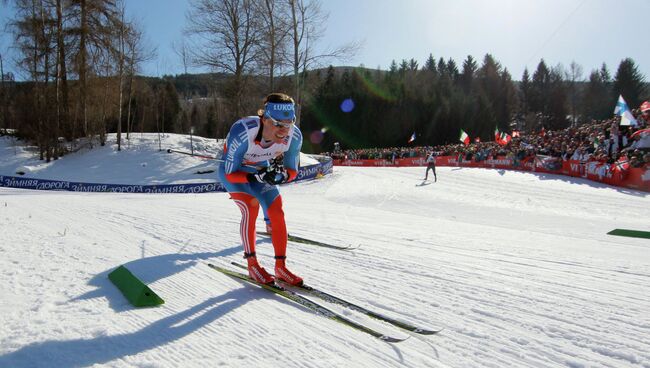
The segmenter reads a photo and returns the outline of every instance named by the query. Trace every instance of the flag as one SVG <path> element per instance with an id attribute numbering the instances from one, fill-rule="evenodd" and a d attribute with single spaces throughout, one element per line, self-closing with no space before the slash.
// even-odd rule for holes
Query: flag
<path id="1" fill-rule="evenodd" d="M 626 158 L 619 158 L 613 165 L 613 171 L 617 171 L 622 172 L 627 171 L 630 167 L 630 163 L 628 159 Z"/>
<path id="2" fill-rule="evenodd" d="M 610 166 L 610 170 L 614 173 L 618 174 L 619 178 L 622 180 L 626 178 L 628 174 L 630 166 L 630 163 L 628 159 L 623 157 L 620 157 L 617 161 Z"/>
<path id="3" fill-rule="evenodd" d="M 545 129 L 543 126 L 539 134 L 540 137 L 545 137 L 546 131 L 545 133 Z"/>
<path id="4" fill-rule="evenodd" d="M 416 138 L 416 134 L 414 131 L 413 133 L 410 138 L 409 137 L 408 143 L 412 143 Z"/>
<path id="5" fill-rule="evenodd" d="M 500 130 L 496 126 L 495 131 L 495 139 L 496 143 L 502 146 L 506 145 L 510 142 L 512 138 L 508 133 L 498 131 Z"/>
<path id="6" fill-rule="evenodd" d="M 561 159 L 560 158 L 544 155 L 535 155 L 533 163 L 535 167 L 541 168 L 552 171 L 556 171 L 561 169 L 562 167 Z"/>
<path id="7" fill-rule="evenodd" d="M 616 105 L 614 112 L 614 114 L 620 115 L 621 119 L 620 125 L 627 126 L 637 126 L 638 124 L 636 120 L 632 114 L 622 95 L 620 95 Z"/>
<path id="8" fill-rule="evenodd" d="M 504 146 L 508 144 L 511 140 L 512 138 L 509 134 L 505 132 L 501 132 L 499 138 L 495 140 L 499 145 Z"/>
<path id="9" fill-rule="evenodd" d="M 459 140 L 466 146 L 469 145 L 470 141 L 470 138 L 461 128 L 460 132 L 461 132 Z"/>
<path id="10" fill-rule="evenodd" d="M 638 126 L 638 123 L 630 111 L 629 110 L 624 112 L 621 116 L 621 120 L 620 125 L 627 126 L 634 126 L 634 127 Z"/>
<path id="11" fill-rule="evenodd" d="M 622 95 L 619 95 L 619 97 L 614 110 L 614 114 L 621 116 L 623 113 L 624 112 L 629 110 L 629 109 Z"/>
<path id="12" fill-rule="evenodd" d="M 504 142 L 504 145 L 508 144 L 512 139 L 511 135 L 505 132 L 502 133 L 501 141 Z"/>

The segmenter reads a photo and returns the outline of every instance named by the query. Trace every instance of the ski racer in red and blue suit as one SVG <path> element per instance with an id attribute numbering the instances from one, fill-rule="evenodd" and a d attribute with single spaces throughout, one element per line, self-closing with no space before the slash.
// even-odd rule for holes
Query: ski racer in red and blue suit
<path id="1" fill-rule="evenodd" d="M 218 177 L 242 213 L 240 233 L 244 249 L 244 256 L 247 260 L 249 276 L 256 281 L 265 284 L 274 283 L 274 278 L 258 262 L 255 251 L 256 239 L 255 225 L 260 205 L 272 228 L 271 236 L 275 255 L 275 278 L 293 285 L 301 285 L 303 280 L 288 270 L 286 266 L 287 230 L 278 184 L 294 181 L 298 174 L 300 149 L 302 145 L 302 133 L 295 124 L 295 104 L 292 98 L 283 93 L 272 93 L 267 96 L 257 116 L 251 116 L 240 119 L 233 124 L 227 137 L 218 171 Z"/>

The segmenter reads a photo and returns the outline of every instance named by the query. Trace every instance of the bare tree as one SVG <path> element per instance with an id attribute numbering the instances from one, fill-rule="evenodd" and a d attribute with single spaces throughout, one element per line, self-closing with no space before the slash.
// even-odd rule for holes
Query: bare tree
<path id="1" fill-rule="evenodd" d="M 50 116 L 48 110 L 51 105 L 49 99 L 48 84 L 50 76 L 51 58 L 53 49 L 52 45 L 53 41 L 52 20 L 50 10 L 42 0 L 17 0 L 15 4 L 17 12 L 16 17 L 11 23 L 14 33 L 15 42 L 21 55 L 18 64 L 27 72 L 32 82 L 31 96 L 32 100 L 30 106 L 21 106 L 25 132 L 27 136 L 35 140 L 38 145 L 41 159 L 51 159 L 51 132 L 47 130 Z"/>
<path id="2" fill-rule="evenodd" d="M 577 84 L 583 81 L 582 77 L 583 73 L 583 68 L 578 64 L 573 60 L 565 74 L 565 79 L 567 84 L 568 90 L 570 108 L 571 110 L 572 124 L 576 125 L 578 112 L 577 113 L 578 95 L 578 91 Z"/>
<path id="3" fill-rule="evenodd" d="M 175 53 L 181 60 L 183 66 L 184 74 L 188 74 L 188 65 L 190 62 L 190 54 L 188 45 L 186 41 L 183 39 L 179 41 L 172 42 L 172 48 Z"/>
<path id="4" fill-rule="evenodd" d="M 281 71 L 283 67 L 291 65 L 286 58 L 288 47 L 290 24 L 285 16 L 288 12 L 287 6 L 287 2 L 282 0 L 257 0 L 255 4 L 257 9 L 256 12 L 260 14 L 261 23 L 260 36 L 260 57 L 258 61 L 260 65 L 260 70 L 265 70 L 268 74 L 269 91 L 275 91 L 275 79 L 276 71 Z"/>
<path id="5" fill-rule="evenodd" d="M 51 129 L 50 118 L 50 92 L 49 83 L 50 79 L 51 57 L 54 49 L 53 44 L 55 35 L 52 15 L 49 8 L 47 10 L 45 4 L 41 1 L 39 4 L 40 35 L 42 42 L 43 76 L 43 103 L 42 110 L 43 116 L 41 119 L 42 125 L 39 133 L 42 137 L 42 141 L 41 152 L 45 154 L 46 161 L 49 163 L 53 155 L 54 148 L 58 143 L 58 129 Z"/>
<path id="6" fill-rule="evenodd" d="M 360 47 L 360 43 L 354 42 L 336 48 L 323 50 L 322 52 L 316 52 L 314 46 L 323 34 L 323 28 L 329 15 L 322 12 L 320 0 L 286 0 L 288 3 L 289 18 L 291 19 L 291 30 L 290 35 L 292 43 L 293 53 L 292 61 L 294 84 L 294 96 L 297 106 L 297 122 L 299 125 L 300 119 L 300 108 L 302 100 L 302 94 L 301 92 L 304 81 L 305 72 L 309 69 L 326 63 L 334 59 L 339 60 L 347 60 L 355 54 Z"/>
<path id="7" fill-rule="evenodd" d="M 150 49 L 144 45 L 143 34 L 137 22 L 130 23 L 128 37 L 126 38 L 127 54 L 130 55 L 127 60 L 128 62 L 127 70 L 128 68 L 127 115 L 127 139 L 129 139 L 129 135 L 132 129 L 132 119 L 131 115 L 132 109 L 132 101 L 135 90 L 134 78 L 136 73 L 139 69 L 139 65 L 143 62 L 154 58 L 156 54 L 156 49 Z"/>
<path id="8" fill-rule="evenodd" d="M 55 0 L 56 14 L 56 46 L 57 50 L 56 75 L 56 125 L 55 129 L 57 142 L 54 159 L 58 159 L 59 153 L 58 138 L 61 134 L 62 125 L 67 122 L 69 115 L 69 98 L 67 78 L 67 62 L 66 64 L 67 50 L 64 35 L 65 31 L 63 27 L 63 0 Z"/>
<path id="9" fill-rule="evenodd" d="M 118 42 L 119 48 L 116 53 L 118 64 L 118 76 L 119 84 L 118 88 L 119 90 L 117 126 L 117 141 L 118 151 L 121 151 L 122 116 L 123 99 L 124 85 L 123 80 L 126 61 L 125 48 L 127 30 L 125 30 L 126 27 L 124 19 L 125 13 L 125 6 L 122 2 L 119 11 L 120 17 L 118 37 Z"/>
<path id="10" fill-rule="evenodd" d="M 99 73 L 108 66 L 97 62 L 101 58 L 106 62 L 106 55 L 101 55 L 114 47 L 112 43 L 113 39 L 111 31 L 119 28 L 119 22 L 116 0 L 69 0 L 72 20 L 74 25 L 69 32 L 76 37 L 76 69 L 79 79 L 81 109 L 84 131 L 84 135 L 91 137 L 94 133 L 89 130 L 88 111 L 88 77 L 95 66 L 99 68 L 95 71 Z"/>
<path id="11" fill-rule="evenodd" d="M 7 89 L 5 79 L 4 68 L 3 63 L 2 50 L 0 50 L 0 105 L 2 121 L 1 127 L 8 128 L 7 107 Z"/>
<path id="12" fill-rule="evenodd" d="M 229 94 L 234 101 L 236 116 L 241 116 L 243 95 L 250 75 L 253 71 L 258 51 L 259 31 L 253 0 L 192 0 L 191 9 L 186 18 L 189 24 L 186 33 L 202 40 L 196 47 L 191 47 L 192 57 L 195 64 L 201 66 L 206 66 L 221 72 L 232 73 L 234 76 L 232 90 Z"/>
<path id="13" fill-rule="evenodd" d="M 3 58 L 2 54 L 2 50 L 0 50 L 0 105 L 2 120 L 2 125 L 5 129 L 9 127 L 8 106 L 8 90 L 7 83 L 9 79 L 9 75 L 5 75 L 4 70 Z M 0 0 L 0 4 L 7 4 L 7 0 Z"/>

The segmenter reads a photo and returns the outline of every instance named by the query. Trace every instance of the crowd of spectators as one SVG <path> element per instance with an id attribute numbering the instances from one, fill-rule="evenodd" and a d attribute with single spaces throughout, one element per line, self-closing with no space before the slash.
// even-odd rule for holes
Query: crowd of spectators
<path id="1" fill-rule="evenodd" d="M 619 125 L 621 118 L 617 116 L 607 120 L 594 120 L 589 123 L 577 125 L 561 130 L 543 130 L 526 134 L 520 133 L 520 137 L 514 137 L 509 143 L 501 145 L 494 141 L 471 143 L 467 146 L 461 143 L 438 146 L 401 147 L 342 150 L 322 153 L 336 159 L 383 159 L 392 161 L 402 158 L 425 157 L 431 151 L 440 156 L 461 156 L 466 160 L 479 162 L 488 159 L 507 157 L 519 162 L 540 155 L 554 157 L 562 160 L 595 161 L 610 163 L 628 161 L 631 167 L 650 167 L 650 132 L 633 135 L 640 130 L 647 129 L 650 125 L 650 110 L 642 113 L 637 110 L 633 110 L 638 123 L 636 127 Z"/>

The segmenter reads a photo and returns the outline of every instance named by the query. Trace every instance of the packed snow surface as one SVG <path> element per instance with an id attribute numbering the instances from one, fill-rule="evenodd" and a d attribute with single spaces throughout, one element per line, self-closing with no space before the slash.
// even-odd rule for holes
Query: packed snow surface
<path id="1" fill-rule="evenodd" d="M 289 234 L 339 245 L 361 245 L 354 251 L 342 251 L 289 242 L 288 266 L 310 284 L 376 311 L 426 328 L 444 328 L 437 336 L 415 336 L 393 345 L 326 318 L 254 286 L 230 278 L 209 268 L 206 263 L 242 262 L 242 246 L 239 234 L 240 211 L 225 193 L 193 194 L 128 194 L 53 192 L 0 188 L 0 367 L 499 367 L 650 367 L 650 240 L 606 235 L 614 228 L 650 231 L 650 195 L 562 176 L 466 168 L 438 167 L 438 182 L 423 181 L 425 168 L 337 168 L 323 179 L 281 186 Z M 112 136 L 107 146 L 84 149 L 48 164 L 33 159 L 34 152 L 7 137 L 0 138 L 0 175 L 13 175 L 18 167 L 29 168 L 24 176 L 101 183 L 148 184 L 215 180 L 214 173 L 195 174 L 216 162 L 164 151 L 190 149 L 189 137 L 168 135 L 160 144 L 153 135 L 134 135 L 127 148 L 118 153 Z M 166 301 L 159 307 L 135 309 L 108 279 L 106 274 L 123 264 Z M 404 331 L 346 309 L 325 303 L 329 308 L 395 337 L 409 336 Z M 272 245 L 265 237 L 256 242 L 259 261 L 272 271 Z M 217 155 L 219 148 L 215 141 L 199 139 L 202 154 Z"/>

